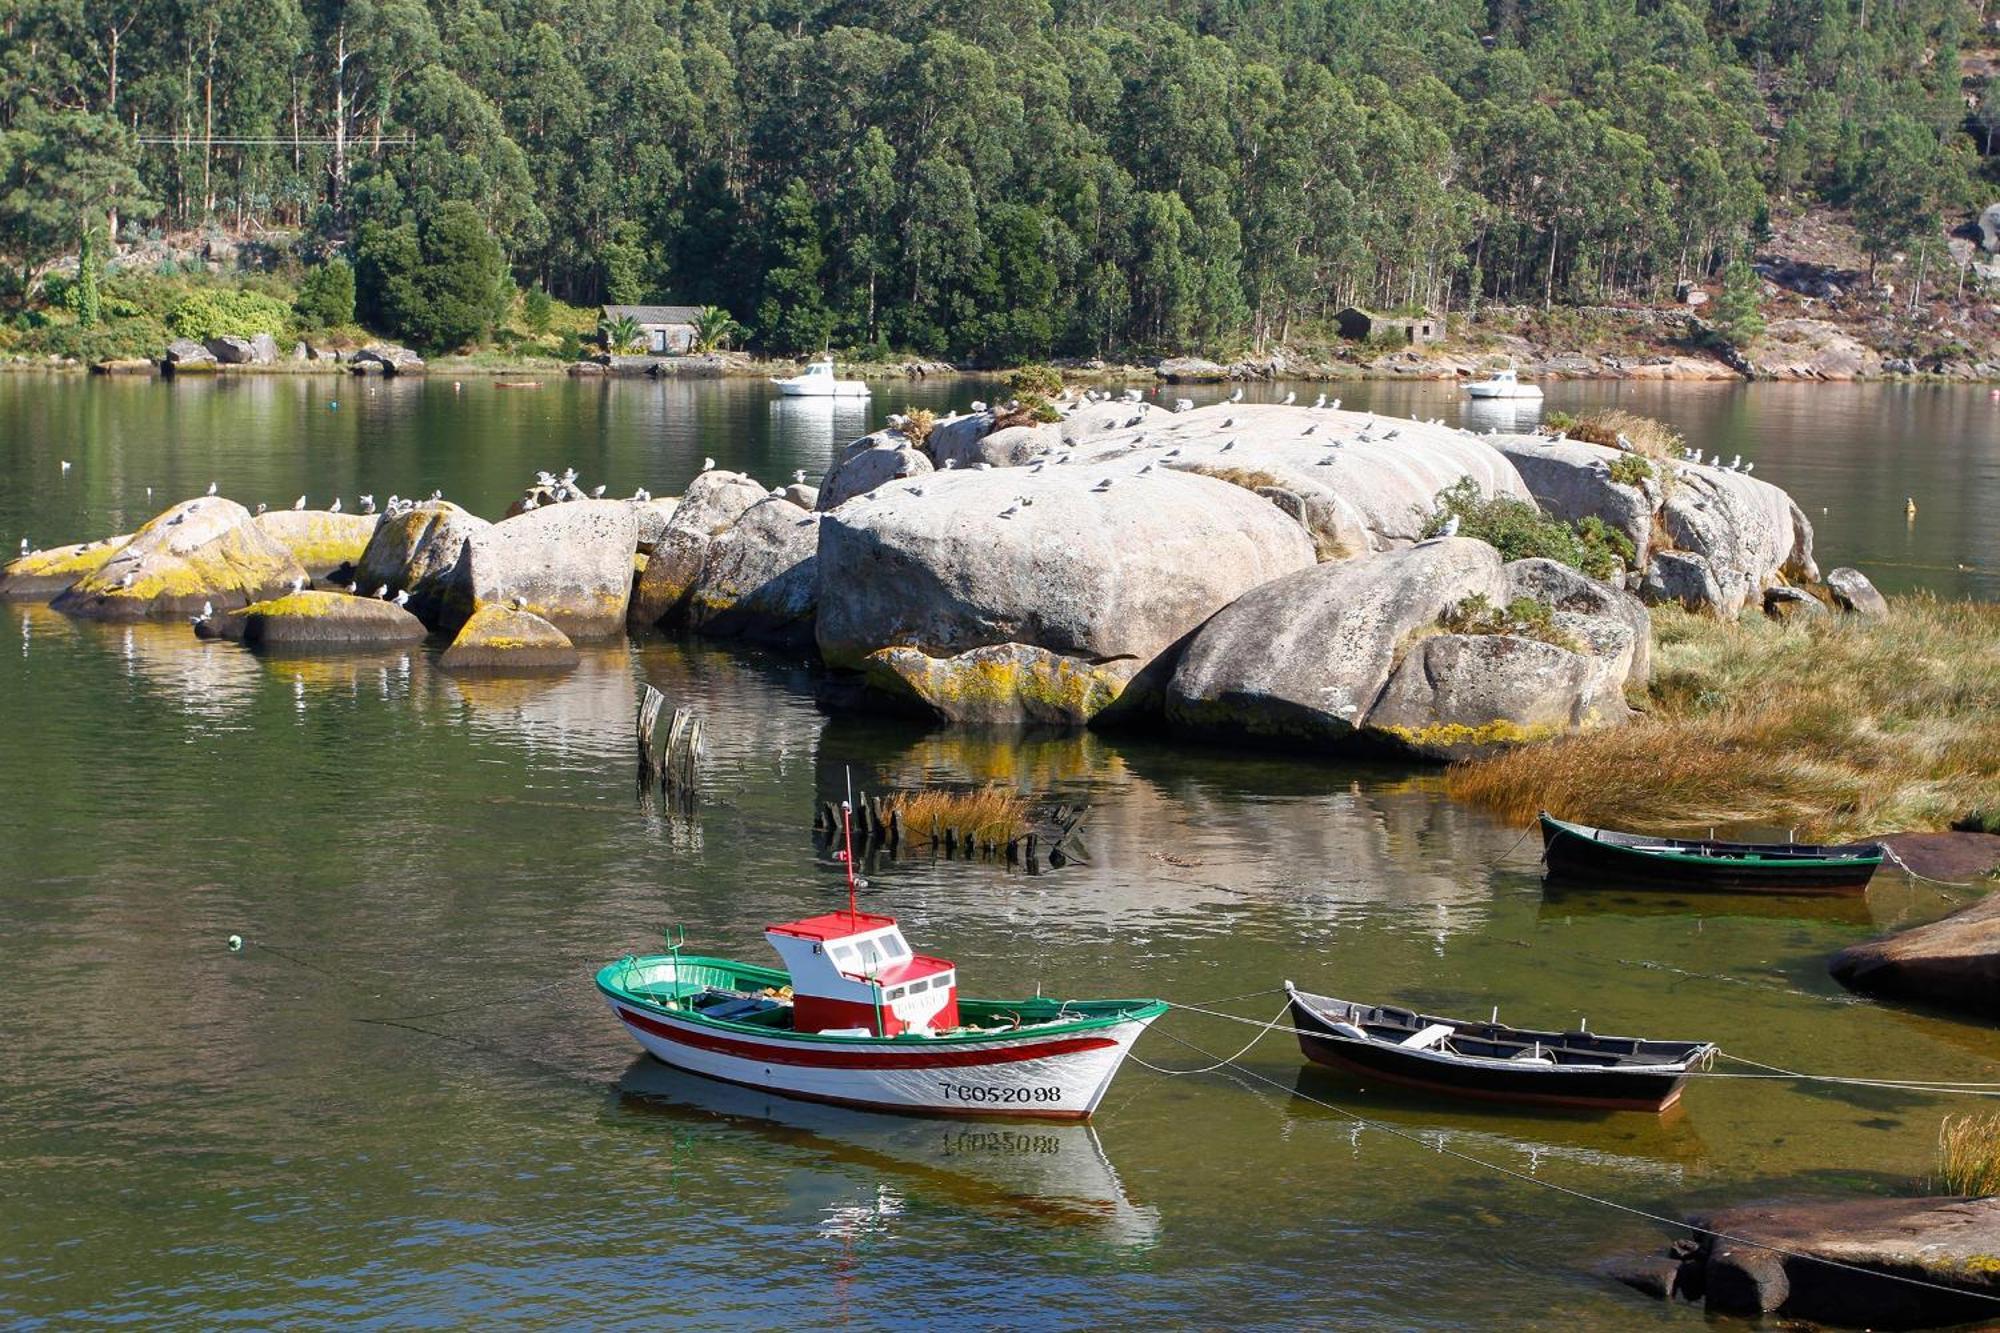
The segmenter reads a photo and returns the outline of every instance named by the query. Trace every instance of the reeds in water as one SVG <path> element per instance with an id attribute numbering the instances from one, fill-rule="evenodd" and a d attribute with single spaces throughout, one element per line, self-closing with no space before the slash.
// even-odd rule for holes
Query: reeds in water
<path id="1" fill-rule="evenodd" d="M 2000 1194 L 2000 1116 L 1966 1115 L 1946 1116 L 1940 1124 L 1934 1173 L 1927 1183 L 1932 1193 L 1943 1195 L 1981 1197 Z"/>
<path id="2" fill-rule="evenodd" d="M 1795 826 L 1801 839 L 1816 840 L 1945 827 L 1970 819 L 2000 826 L 2000 606 L 1910 596 L 1896 599 L 1881 619 L 1834 616 L 1783 624 L 1754 615 L 1730 622 L 1655 607 L 1654 684 L 1637 703 L 1646 713 L 1628 725 L 1597 730 L 1459 765 L 1446 775 L 1451 795 L 1485 805 L 1512 821 L 1527 822 L 1540 810 L 1598 825 L 1694 830 L 1743 823 Z"/>
<path id="3" fill-rule="evenodd" d="M 1001 845 L 1026 834 L 1030 827 L 1028 802 L 1017 792 L 994 784 L 971 789 L 934 788 L 894 794 L 884 799 L 885 815 L 892 812 L 899 817 L 905 837 L 924 841 L 949 829 L 960 839 L 969 835 L 979 842 Z"/>

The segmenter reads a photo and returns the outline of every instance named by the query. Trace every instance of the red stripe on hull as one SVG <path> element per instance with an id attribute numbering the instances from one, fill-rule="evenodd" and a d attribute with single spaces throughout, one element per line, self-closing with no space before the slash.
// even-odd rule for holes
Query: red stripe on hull
<path id="1" fill-rule="evenodd" d="M 757 1042 L 671 1025 L 620 1005 L 615 1008 L 621 1020 L 652 1035 L 673 1042 L 767 1064 L 837 1069 L 916 1069 L 996 1065 L 1116 1047 L 1117 1041 L 1103 1037 L 1075 1037 L 983 1050 L 864 1050 Z"/>
<path id="2" fill-rule="evenodd" d="M 1348 1061 L 1327 1053 L 1303 1049 L 1308 1061 L 1363 1079 L 1374 1079 L 1439 1095 L 1501 1103 L 1542 1105 L 1572 1108 L 1656 1112 L 1666 1110 L 1677 1102 L 1683 1089 L 1678 1085 L 1664 1100 L 1569 1097 L 1546 1094 L 1491 1092 L 1386 1072 L 1381 1069 Z"/>

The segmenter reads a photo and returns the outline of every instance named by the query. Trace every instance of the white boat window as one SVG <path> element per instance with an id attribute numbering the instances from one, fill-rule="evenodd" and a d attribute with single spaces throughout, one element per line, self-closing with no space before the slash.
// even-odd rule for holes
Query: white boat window
<path id="1" fill-rule="evenodd" d="M 844 966 L 851 964 L 855 958 L 855 950 L 852 945 L 844 944 L 839 944 L 831 947 L 830 951 L 836 962 Z"/>
<path id="2" fill-rule="evenodd" d="M 903 942 L 896 934 L 890 934 L 883 937 L 881 941 L 883 951 L 889 958 L 902 958 L 907 951 Z"/>
<path id="3" fill-rule="evenodd" d="M 882 956 L 876 945 L 875 941 L 865 939 L 857 942 L 856 946 L 863 968 L 871 972 L 881 966 Z"/>

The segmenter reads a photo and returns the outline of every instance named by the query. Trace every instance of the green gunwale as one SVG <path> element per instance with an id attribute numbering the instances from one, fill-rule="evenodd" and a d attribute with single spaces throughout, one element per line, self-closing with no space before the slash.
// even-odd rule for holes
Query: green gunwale
<path id="1" fill-rule="evenodd" d="M 781 970 L 711 956 L 658 954 L 623 958 L 605 965 L 596 973 L 596 986 L 606 998 L 716 1029 L 803 1042 L 837 1044 L 921 1043 L 928 1046 L 1039 1039 L 1157 1018 L 1168 1010 L 1167 1002 L 1155 999 L 1071 1000 L 1043 997 L 1014 1000 L 959 999 L 960 1022 L 975 1024 L 983 1020 L 1019 1016 L 1021 1030 L 940 1035 L 905 1034 L 890 1038 L 839 1036 L 771 1028 L 760 1023 L 715 1019 L 678 1006 L 673 1002 L 711 987 L 751 990 L 789 985 L 789 975 Z"/>
<path id="2" fill-rule="evenodd" d="M 1649 861 L 1670 861 L 1703 866 L 1732 865 L 1786 867 L 1853 867 L 1863 865 L 1879 865 L 1884 858 L 1880 851 L 1833 857 L 1813 857 L 1782 855 L 1770 856 L 1754 852 L 1733 853 L 1727 856 L 1703 855 L 1667 849 L 1641 848 L 1594 838 L 1588 826 L 1577 825 L 1545 815 L 1543 819 L 1547 824 L 1594 847 Z"/>

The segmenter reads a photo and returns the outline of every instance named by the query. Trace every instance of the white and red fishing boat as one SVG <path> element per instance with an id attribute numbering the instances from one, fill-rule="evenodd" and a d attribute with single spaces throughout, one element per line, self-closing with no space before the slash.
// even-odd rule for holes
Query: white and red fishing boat
<path id="1" fill-rule="evenodd" d="M 785 966 L 776 968 L 679 952 L 623 958 L 600 969 L 595 982 L 615 1015 L 648 1052 L 669 1065 L 714 1078 L 813 1100 L 903 1112 L 1084 1120 L 1094 1112 L 1132 1044 L 1168 1006 L 1159 1000 L 970 999 L 960 997 L 953 963 L 911 951 L 893 917 L 857 911 L 851 882 L 848 909 L 768 926 L 764 934 Z"/>

